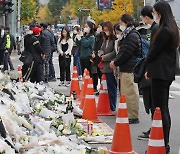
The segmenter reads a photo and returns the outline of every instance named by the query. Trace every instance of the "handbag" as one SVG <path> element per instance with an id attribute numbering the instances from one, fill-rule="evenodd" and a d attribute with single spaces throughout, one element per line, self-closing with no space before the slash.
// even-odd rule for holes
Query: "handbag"
<path id="1" fill-rule="evenodd" d="M 137 63 L 133 69 L 134 78 L 134 82 L 137 83 L 139 83 L 142 79 L 145 73 L 145 68 L 144 64 L 145 58 L 142 59 L 138 62 Z"/>
<path id="2" fill-rule="evenodd" d="M 175 71 L 176 75 L 180 75 L 180 47 L 176 49 L 176 67 Z"/>
<path id="3" fill-rule="evenodd" d="M 25 51 L 22 52 L 20 58 L 19 59 L 22 63 L 23 61 L 23 64 L 27 65 L 31 65 L 31 64 L 33 60 L 33 58 L 32 53 L 25 50 Z"/>
<path id="4" fill-rule="evenodd" d="M 102 59 L 99 64 L 98 63 L 98 67 L 100 68 L 101 71 L 103 69 L 104 65 L 104 61 Z"/>

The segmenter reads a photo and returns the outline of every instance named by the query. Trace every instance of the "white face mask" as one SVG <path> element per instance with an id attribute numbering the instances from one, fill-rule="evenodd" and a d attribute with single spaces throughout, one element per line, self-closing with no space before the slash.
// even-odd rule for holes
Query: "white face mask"
<path id="1" fill-rule="evenodd" d="M 120 28 L 122 32 L 126 30 L 126 26 L 120 25 Z"/>
<path id="2" fill-rule="evenodd" d="M 90 33 L 90 29 L 88 28 L 84 28 L 84 33 Z"/>
<path id="3" fill-rule="evenodd" d="M 158 24 L 160 23 L 160 19 L 156 19 L 158 18 L 154 15 L 153 16 L 154 21 Z"/>
<path id="4" fill-rule="evenodd" d="M 109 32 L 105 32 L 106 36 L 109 36 L 110 35 Z"/>
<path id="5" fill-rule="evenodd" d="M 73 33 L 76 34 L 77 34 L 77 30 L 74 30 Z"/>
<path id="6" fill-rule="evenodd" d="M 120 40 L 122 37 L 122 35 L 121 34 L 117 34 L 116 37 L 118 37 L 116 38 Z"/>
<path id="7" fill-rule="evenodd" d="M 103 31 L 102 30 L 101 28 L 97 28 L 97 32 L 98 34 Z"/>

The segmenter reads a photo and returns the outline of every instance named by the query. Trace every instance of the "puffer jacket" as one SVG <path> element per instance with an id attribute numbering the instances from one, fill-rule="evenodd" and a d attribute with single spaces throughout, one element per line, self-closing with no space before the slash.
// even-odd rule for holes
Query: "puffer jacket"
<path id="1" fill-rule="evenodd" d="M 114 61 L 114 63 L 115 65 L 120 67 L 120 72 L 128 73 L 132 73 L 133 71 L 133 69 L 137 62 L 136 59 L 142 55 L 141 50 L 141 40 L 140 36 L 136 30 L 135 27 L 126 37 L 122 39 L 120 44 L 119 51 L 118 55 L 117 56 Z"/>
<path id="2" fill-rule="evenodd" d="M 43 51 L 46 53 L 44 54 L 48 54 L 51 53 L 53 44 L 55 44 L 53 42 L 52 35 L 50 31 L 46 29 L 45 28 L 42 32 L 42 35 L 44 35 L 46 39 L 46 44 L 44 48 L 47 50 Z"/>

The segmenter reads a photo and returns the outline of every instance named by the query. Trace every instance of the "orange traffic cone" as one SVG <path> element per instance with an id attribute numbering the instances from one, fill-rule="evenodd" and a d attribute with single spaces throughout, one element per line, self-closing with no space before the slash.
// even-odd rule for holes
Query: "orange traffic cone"
<path id="1" fill-rule="evenodd" d="M 120 101 L 118 109 L 118 113 L 117 115 L 115 129 L 113 138 L 112 145 L 110 152 L 110 154 L 135 154 L 137 153 L 132 150 L 132 146 L 131 139 L 130 130 L 128 116 L 126 101 L 125 95 L 121 95 L 120 100 Z"/>
<path id="2" fill-rule="evenodd" d="M 98 101 L 97 114 L 103 116 L 110 116 L 114 115 L 113 111 L 112 113 L 110 109 L 110 104 L 108 92 L 107 87 L 106 78 L 105 74 L 103 74 L 101 80 L 100 92 Z"/>
<path id="3" fill-rule="evenodd" d="M 161 111 L 160 108 L 156 108 L 154 115 L 153 122 L 152 121 L 152 126 L 150 134 L 149 142 L 148 145 L 147 154 L 166 154 L 164 139 L 164 137 L 162 123 Z"/>
<path id="4" fill-rule="evenodd" d="M 19 82 L 22 82 L 23 81 L 22 72 L 22 66 L 20 65 L 18 65 L 18 72 Z"/>
<path id="5" fill-rule="evenodd" d="M 84 78 L 84 82 L 82 90 L 81 102 L 80 107 L 82 110 L 84 108 L 84 104 L 86 92 L 88 81 L 89 77 L 90 79 L 89 71 L 86 71 L 86 74 Z"/>
<path id="6" fill-rule="evenodd" d="M 75 91 L 78 98 L 80 98 L 80 88 L 78 78 L 77 69 L 76 65 L 75 67 L 74 65 L 72 78 L 70 90 L 70 96 L 74 90 Z"/>
<path id="7" fill-rule="evenodd" d="M 84 107 L 82 118 L 88 120 L 95 122 L 100 122 L 100 120 L 98 120 L 96 106 L 94 91 L 92 78 L 90 78 L 89 80 L 88 78 L 88 83 L 86 93 Z"/>

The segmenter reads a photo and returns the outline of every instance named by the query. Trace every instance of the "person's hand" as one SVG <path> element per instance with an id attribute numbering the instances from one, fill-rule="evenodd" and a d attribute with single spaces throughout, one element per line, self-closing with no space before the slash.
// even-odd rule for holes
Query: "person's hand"
<path id="1" fill-rule="evenodd" d="M 45 57 L 45 54 L 41 54 L 41 57 L 44 61 Z"/>
<path id="2" fill-rule="evenodd" d="M 8 53 L 8 50 L 3 51 L 6 53 Z"/>
<path id="3" fill-rule="evenodd" d="M 92 58 L 95 58 L 96 57 L 94 51 L 92 54 Z"/>
<path id="4" fill-rule="evenodd" d="M 149 80 L 148 73 L 147 71 L 145 74 L 146 75 L 144 75 L 146 80 Z"/>
<path id="5" fill-rule="evenodd" d="M 115 69 L 116 67 L 113 60 L 112 62 L 111 60 L 110 67 L 110 68 Z"/>
<path id="6" fill-rule="evenodd" d="M 118 73 L 115 69 L 113 73 L 116 78 L 118 75 Z"/>
<path id="7" fill-rule="evenodd" d="M 104 62 L 104 55 L 102 55 L 101 58 Z"/>

